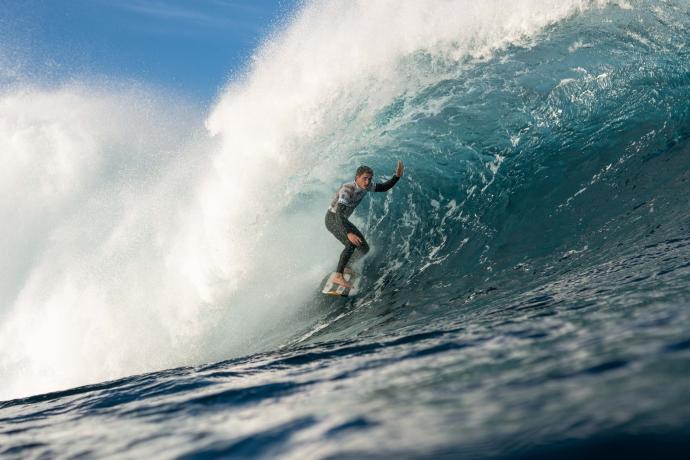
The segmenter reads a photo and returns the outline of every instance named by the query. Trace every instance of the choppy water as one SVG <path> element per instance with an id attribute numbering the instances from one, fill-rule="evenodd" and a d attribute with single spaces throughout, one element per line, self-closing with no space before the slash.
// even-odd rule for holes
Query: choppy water
<path id="1" fill-rule="evenodd" d="M 12 385 L 0 407 L 0 455 L 9 458 L 115 457 L 476 458 L 685 457 L 690 450 L 690 198 L 690 5 L 685 1 L 616 3 L 564 2 L 488 2 L 479 7 L 463 1 L 425 5 L 427 17 L 412 6 L 312 2 L 261 51 L 246 80 L 228 88 L 206 125 L 222 138 L 211 176 L 199 173 L 201 208 L 186 207 L 185 222 L 203 222 L 201 232 L 182 233 L 166 258 L 190 267 L 169 282 L 190 278 L 195 289 L 175 299 L 157 295 L 156 278 L 143 280 L 140 295 L 117 294 L 119 287 L 75 270 L 73 276 L 100 313 L 122 306 L 123 316 L 78 316 L 73 324 L 58 320 L 61 332 L 85 330 L 88 339 L 75 344 L 58 334 L 42 348 L 26 346 L 31 314 L 49 304 L 69 313 L 76 301 L 58 289 L 38 294 L 24 285 L 5 316 L 3 369 Z M 389 194 L 372 196 L 355 217 L 374 249 L 362 267 L 366 289 L 354 299 L 332 299 L 318 294 L 318 283 L 336 261 L 339 248 L 322 227 L 322 215 L 334 190 L 360 162 L 372 165 L 381 177 L 391 173 L 397 157 L 408 165 L 404 179 Z M 342 15 L 339 30 L 366 40 L 381 38 L 361 55 L 318 26 Z M 248 207 L 224 214 L 218 210 L 243 191 L 223 185 L 228 179 L 249 189 Z M 320 52 L 354 68 L 348 71 L 317 62 Z M 276 69 L 290 60 L 283 79 L 294 83 L 276 91 Z M 138 264 L 116 262 L 113 271 L 136 276 Z M 418 35 L 403 44 L 395 26 L 406 25 Z M 475 29 L 460 31 L 462 10 Z M 391 23 L 381 30 L 370 27 L 389 15 Z M 196 251 L 179 259 L 179 246 Z M 78 349 L 83 361 L 63 357 Z M 48 359 L 40 359 L 51 346 L 58 348 Z M 278 165 L 279 173 L 266 172 L 265 165 Z"/>

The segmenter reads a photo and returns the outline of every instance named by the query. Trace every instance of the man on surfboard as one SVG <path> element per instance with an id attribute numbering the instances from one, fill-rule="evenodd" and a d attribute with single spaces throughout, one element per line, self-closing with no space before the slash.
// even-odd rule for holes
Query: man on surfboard
<path id="1" fill-rule="evenodd" d="M 341 253 L 335 276 L 332 278 L 332 282 L 347 288 L 353 287 L 344 277 L 343 273 L 353 273 L 348 266 L 349 263 L 369 252 L 369 247 L 363 235 L 348 219 L 367 192 L 386 192 L 395 185 L 403 174 L 404 168 L 402 161 L 398 160 L 395 175 L 386 182 L 374 184 L 372 181 L 374 173 L 371 167 L 361 166 L 357 169 L 354 181 L 343 184 L 339 189 L 331 203 L 325 219 L 326 227 L 345 247 Z"/>

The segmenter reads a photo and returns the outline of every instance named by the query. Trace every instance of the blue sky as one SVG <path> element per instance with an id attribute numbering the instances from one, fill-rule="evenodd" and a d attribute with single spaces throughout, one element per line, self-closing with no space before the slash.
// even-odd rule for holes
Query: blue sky
<path id="1" fill-rule="evenodd" d="M 231 76 L 242 70 L 251 54 L 267 35 L 297 8 L 300 0 L 0 0 L 0 50 L 5 56 L 0 65 L 17 66 L 23 78 L 29 77 L 45 82 L 61 81 L 85 75 L 119 79 L 133 79 L 187 94 L 194 99 L 205 102 L 210 101 Z"/>

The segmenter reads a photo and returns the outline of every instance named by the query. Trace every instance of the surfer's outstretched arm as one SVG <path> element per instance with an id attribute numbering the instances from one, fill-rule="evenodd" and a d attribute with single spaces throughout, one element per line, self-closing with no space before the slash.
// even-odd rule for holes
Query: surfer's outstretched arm
<path id="1" fill-rule="evenodd" d="M 398 181 L 402 176 L 404 172 L 404 165 L 402 161 L 398 160 L 396 168 L 396 174 L 387 181 L 382 183 L 377 183 L 374 188 L 374 192 L 385 192 L 392 188 Z"/>

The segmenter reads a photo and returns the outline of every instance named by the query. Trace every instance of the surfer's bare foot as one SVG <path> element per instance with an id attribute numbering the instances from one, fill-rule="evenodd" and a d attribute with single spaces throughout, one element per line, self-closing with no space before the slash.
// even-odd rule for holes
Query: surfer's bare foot
<path id="1" fill-rule="evenodd" d="M 351 288 L 354 286 L 353 285 L 347 282 L 344 277 L 342 273 L 336 273 L 332 280 L 332 282 L 338 284 L 347 288 Z"/>

